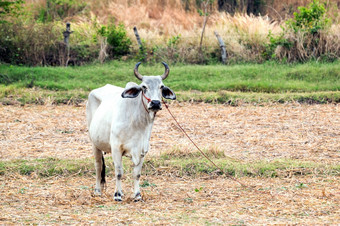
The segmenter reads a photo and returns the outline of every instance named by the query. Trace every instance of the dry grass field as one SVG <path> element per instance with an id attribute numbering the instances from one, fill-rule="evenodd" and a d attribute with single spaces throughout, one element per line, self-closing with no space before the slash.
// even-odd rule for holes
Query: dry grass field
<path id="1" fill-rule="evenodd" d="M 314 172 L 307 174 L 289 173 L 276 177 L 237 177 L 240 181 L 249 186 L 245 188 L 224 176 L 210 174 L 195 176 L 179 176 L 165 171 L 156 175 L 142 175 L 141 182 L 144 202 L 134 203 L 130 197 L 132 181 L 130 172 L 126 172 L 123 183 L 126 196 L 123 202 L 117 204 L 113 199 L 114 184 L 113 175 L 109 176 L 108 184 L 105 194 L 101 197 L 93 196 L 94 176 L 89 174 L 82 175 L 74 174 L 42 177 L 33 173 L 29 175 L 22 175 L 13 171 L 0 175 L 0 224 L 170 224 L 233 224 L 237 225 L 250 224 L 336 224 L 340 222 L 340 182 L 339 174 L 325 174 Z M 180 103 L 175 102 L 169 106 L 190 136 L 204 149 L 222 151 L 230 158 L 247 163 L 285 159 L 308 161 L 326 165 L 338 165 L 340 158 L 340 112 L 339 105 L 331 104 L 319 105 L 281 104 L 268 104 L 263 106 L 245 105 L 234 107 L 223 105 Z M 17 159 L 25 159 L 29 161 L 52 157 L 71 161 L 91 157 L 91 147 L 87 134 L 85 119 L 85 106 L 53 106 L 28 105 L 24 106 L 2 106 L 0 108 L 0 157 L 2 161 L 13 161 Z M 158 114 L 154 125 L 150 151 L 147 158 L 156 160 L 162 153 L 191 152 L 195 151 L 165 110 Z"/>

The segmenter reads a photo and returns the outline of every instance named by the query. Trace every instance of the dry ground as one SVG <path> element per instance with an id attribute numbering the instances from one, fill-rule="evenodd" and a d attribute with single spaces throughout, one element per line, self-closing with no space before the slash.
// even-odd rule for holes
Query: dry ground
<path id="1" fill-rule="evenodd" d="M 316 178 L 311 177 L 278 179 L 258 178 L 242 178 L 243 182 L 255 185 L 264 189 L 263 193 L 256 188 L 254 190 L 241 188 L 238 184 L 224 178 L 204 179 L 175 178 L 158 176 L 145 178 L 154 185 L 143 189 L 144 202 L 134 203 L 127 199 L 121 203 L 113 201 L 113 182 L 110 181 L 106 194 L 102 197 L 93 197 L 92 192 L 94 179 L 89 177 L 55 178 L 36 179 L 32 177 L 14 177 L 1 178 L 1 195 L 0 199 L 2 208 L 0 218 L 0 223 L 28 223 L 49 224 L 53 223 L 74 224 L 87 224 L 94 223 L 99 224 L 110 223 L 167 224 L 171 223 L 176 224 L 249 224 L 272 223 L 298 223 L 307 225 L 318 223 L 325 223 L 334 224 L 339 223 L 339 207 L 340 199 L 338 178 Z M 123 185 L 129 185 L 127 191 L 130 191 L 131 179 L 126 179 Z M 308 187 L 298 188 L 299 183 L 304 183 Z"/>
<path id="2" fill-rule="evenodd" d="M 57 223 L 70 224 L 138 223 L 167 224 L 260 224 L 265 223 L 336 224 L 340 222 L 340 181 L 338 176 L 320 175 L 291 176 L 284 178 L 254 178 L 244 177 L 239 180 L 255 188 L 243 188 L 238 184 L 222 176 L 213 178 L 184 178 L 164 176 L 142 176 L 142 181 L 148 181 L 150 186 L 143 188 L 144 202 L 134 203 L 129 199 L 131 187 L 130 173 L 126 173 L 124 182 L 127 198 L 121 203 L 115 203 L 112 197 L 114 186 L 111 175 L 106 193 L 103 197 L 93 197 L 92 192 L 95 179 L 90 176 L 77 176 L 39 178 L 33 174 L 29 176 L 6 174 L 0 177 L 0 223 L 49 224 Z M 287 158 L 292 159 L 300 159 L 328 164 L 338 163 L 340 159 L 340 112 L 339 105 L 308 105 L 290 104 L 259 106 L 247 105 L 236 107 L 206 104 L 175 103 L 169 106 L 184 128 L 201 147 L 223 150 L 230 157 L 247 162 Z M 91 148 L 87 134 L 84 110 L 84 106 L 45 106 L 29 105 L 24 107 L 16 106 L 0 106 L 0 160 L 28 159 L 52 157 L 68 159 L 91 157 Z M 164 109 L 157 117 L 151 140 L 151 149 L 148 157 L 157 156 L 160 152 L 178 149 L 193 150 L 190 144 L 182 134 Z"/>
<path id="3" fill-rule="evenodd" d="M 201 148 L 215 148 L 224 150 L 227 155 L 240 160 L 255 161 L 262 159 L 290 158 L 317 161 L 338 162 L 340 157 L 340 105 L 301 105 L 297 104 L 258 106 L 247 105 L 236 107 L 220 105 L 202 104 L 174 103 L 169 107 L 183 127 L 192 138 Z M 45 106 L 29 105 L 24 107 L 16 106 L 0 106 L 0 140 L 1 144 L 0 155 L 1 160 L 14 159 L 23 159 L 52 157 L 61 158 L 79 158 L 92 157 L 91 146 L 88 138 L 84 105 L 78 107 L 70 106 Z M 181 132 L 166 110 L 165 108 L 157 115 L 153 130 L 151 141 L 150 155 L 156 155 L 163 151 L 167 151 L 177 148 L 184 148 L 189 151 L 194 150 L 187 138 Z"/>

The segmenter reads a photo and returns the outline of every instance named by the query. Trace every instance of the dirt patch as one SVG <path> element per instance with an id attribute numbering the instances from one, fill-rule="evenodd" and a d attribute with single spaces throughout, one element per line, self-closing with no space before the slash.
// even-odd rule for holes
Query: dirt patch
<path id="1" fill-rule="evenodd" d="M 340 162 L 340 110 L 339 105 L 302 105 L 296 104 L 257 106 L 249 105 L 234 107 L 222 105 L 176 103 L 169 106 L 171 110 L 186 131 L 201 148 L 223 150 L 227 156 L 245 161 L 256 161 L 261 159 L 272 160 L 280 158 L 287 158 L 317 161 Z M 45 106 L 29 105 L 24 107 L 16 106 L 0 106 L 0 159 L 23 159 L 52 157 L 61 158 L 83 158 L 92 156 L 91 145 L 88 136 L 85 115 L 85 106 L 76 107 L 64 105 L 60 106 Z M 184 149 L 189 152 L 195 150 L 189 141 L 182 133 L 165 109 L 157 114 L 153 129 L 149 154 L 154 155 L 177 148 Z"/>
<path id="2" fill-rule="evenodd" d="M 119 204 L 113 200 L 114 183 L 110 180 L 105 194 L 101 197 L 92 196 L 94 178 L 88 177 L 47 178 L 46 179 L 14 175 L 11 177 L 1 178 L 1 212 L 0 223 L 47 224 L 55 223 L 68 224 L 119 224 L 180 224 L 238 224 L 291 223 L 313 224 L 317 223 L 328 224 L 339 222 L 340 186 L 338 178 L 295 177 L 282 179 L 254 178 L 241 178 L 243 183 L 255 185 L 253 189 L 246 189 L 231 181 L 222 177 L 210 179 L 173 178 L 165 176 L 151 177 L 143 176 L 142 180 L 147 180 L 150 186 L 141 188 L 145 202 L 135 203 L 130 199 L 132 184 L 131 178 L 127 175 L 124 181 L 126 198 Z"/>
<path id="3" fill-rule="evenodd" d="M 94 178 L 90 175 L 82 176 L 74 175 L 42 178 L 34 174 L 24 176 L 11 173 L 0 176 L 0 200 L 1 206 L 0 224 L 133 224 L 266 224 L 271 223 L 334 224 L 340 221 L 340 182 L 339 177 L 328 175 L 312 174 L 299 176 L 293 174 L 276 178 L 239 178 L 242 183 L 253 186 L 246 188 L 222 176 L 211 176 L 196 178 L 168 176 L 141 176 L 144 202 L 134 203 L 130 197 L 132 188 L 131 172 L 126 172 L 123 183 L 126 196 L 123 202 L 118 203 L 113 200 L 114 186 L 112 175 L 110 175 L 106 192 L 101 198 L 93 195 Z M 222 105 L 175 103 L 170 108 L 188 133 L 201 147 L 222 150 L 230 157 L 245 161 L 273 160 L 283 158 L 292 158 L 325 163 L 338 163 L 340 159 L 340 114 L 339 105 L 301 105 L 295 104 L 259 106 L 248 105 L 236 107 Z M 13 106 L 0 106 L 0 156 L 2 160 L 43 158 L 52 157 L 67 159 L 91 157 L 91 146 L 88 138 L 85 120 L 85 106 L 42 106 L 30 105 L 25 107 Z M 195 151 L 164 109 L 158 115 L 154 125 L 149 156 L 156 156 L 161 152 L 179 148 L 189 151 Z"/>

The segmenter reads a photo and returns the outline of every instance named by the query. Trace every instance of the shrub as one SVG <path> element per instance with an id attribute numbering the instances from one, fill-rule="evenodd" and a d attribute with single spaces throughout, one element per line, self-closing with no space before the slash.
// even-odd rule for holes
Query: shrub
<path id="1" fill-rule="evenodd" d="M 119 25 L 115 25 L 114 21 L 110 21 L 112 22 L 107 26 L 102 26 L 98 31 L 99 34 L 104 37 L 107 37 L 107 43 L 109 44 L 110 48 L 108 51 L 110 56 L 113 57 L 117 57 L 125 55 L 129 53 L 132 43 L 130 39 L 127 35 L 127 32 L 125 27 L 121 22 Z"/>
<path id="2" fill-rule="evenodd" d="M 143 62 L 147 62 L 148 60 L 148 56 L 149 58 L 151 57 L 152 59 L 153 54 L 157 51 L 158 47 L 159 46 L 155 46 L 151 51 L 150 49 L 149 54 L 147 49 L 146 46 L 146 41 L 143 39 L 141 39 L 142 46 L 139 47 L 139 50 L 137 54 L 136 53 L 136 58 L 137 60 Z"/>
<path id="3" fill-rule="evenodd" d="M 266 45 L 265 55 L 267 59 L 274 58 L 281 60 L 286 60 L 290 62 L 295 61 L 299 61 L 301 62 L 320 58 L 332 60 L 339 54 L 337 48 L 334 48 L 335 52 L 331 49 L 325 48 L 328 46 L 332 46 L 334 42 L 339 42 L 331 35 L 326 32 L 330 26 L 330 20 L 327 16 L 325 7 L 318 0 L 314 0 L 308 7 L 298 7 L 299 11 L 294 13 L 294 17 L 286 22 L 287 28 L 283 28 L 283 30 L 278 36 L 274 36 L 269 32 L 269 44 Z M 323 56 L 327 55 L 327 57 Z"/>
<path id="4" fill-rule="evenodd" d="M 327 28 L 330 24 L 331 20 L 326 15 L 326 10 L 324 6 L 325 5 L 318 2 L 320 1 L 316 0 L 312 0 L 314 1 L 308 6 L 310 7 L 298 7 L 299 12 L 294 12 L 294 18 L 289 20 L 288 19 L 287 24 L 291 30 L 292 29 L 295 33 L 300 32 L 306 32 L 311 34 L 315 34 L 319 32 L 321 30 Z"/>
<path id="5" fill-rule="evenodd" d="M 269 43 L 265 44 L 265 50 L 262 55 L 267 60 L 276 59 L 277 57 L 276 52 L 275 52 L 278 46 L 280 46 L 283 48 L 289 49 L 292 47 L 293 43 L 284 37 L 286 32 L 285 31 L 284 27 L 282 32 L 278 35 L 273 35 L 270 31 L 268 35 L 269 41 Z"/>
<path id="6" fill-rule="evenodd" d="M 0 37 L 0 62 L 2 62 L 19 65 L 52 65 L 54 66 L 65 65 L 67 60 L 66 47 L 63 41 L 62 34 L 63 29 L 60 23 L 38 23 L 31 21 L 24 22 L 20 20 L 18 20 L 11 23 L 6 23 L 0 24 L 0 33 L 2 34 Z M 94 44 L 88 44 L 80 42 L 75 44 L 71 42 L 70 49 L 70 59 L 69 63 L 75 65 L 80 65 L 85 63 L 94 61 L 98 55 L 98 46 Z"/>
<path id="7" fill-rule="evenodd" d="M 51 24 L 41 25 L 43 24 L 38 25 L 32 22 L 13 21 L 15 22 L 3 24 L 0 26 L 0 30 L 3 35 L 0 36 L 0 46 L 3 46 L 0 49 L 0 61 L 8 63 L 17 64 L 38 65 L 44 65 L 48 63 L 46 61 L 49 55 L 54 55 L 51 52 L 55 46 L 58 39 L 60 35 L 58 33 L 60 32 L 57 27 L 55 27 Z"/>

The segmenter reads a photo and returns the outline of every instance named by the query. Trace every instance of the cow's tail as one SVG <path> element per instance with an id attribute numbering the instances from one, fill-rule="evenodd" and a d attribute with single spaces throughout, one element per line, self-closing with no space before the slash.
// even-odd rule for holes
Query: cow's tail
<path id="1" fill-rule="evenodd" d="M 105 184 L 106 183 L 105 176 L 105 167 L 106 169 L 105 165 L 104 156 L 102 156 L 102 163 L 101 178 L 101 184 Z"/>

